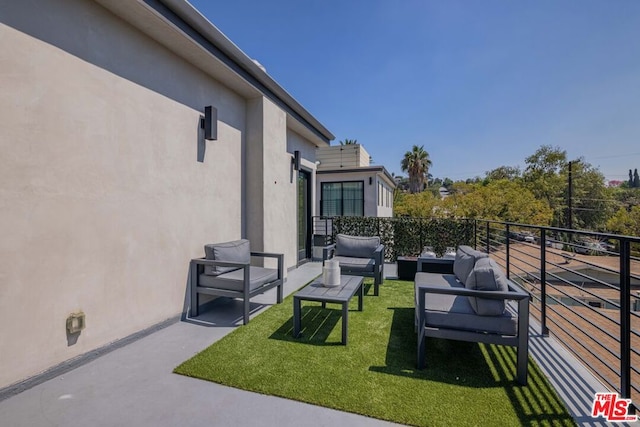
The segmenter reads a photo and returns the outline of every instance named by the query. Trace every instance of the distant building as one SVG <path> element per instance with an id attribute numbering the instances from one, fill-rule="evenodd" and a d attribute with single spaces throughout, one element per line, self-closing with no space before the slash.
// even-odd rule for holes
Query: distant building
<path id="1" fill-rule="evenodd" d="M 396 181 L 383 166 L 370 166 L 370 156 L 360 144 L 351 144 L 338 146 L 320 147 L 316 150 L 316 158 L 318 162 L 316 173 L 316 211 L 322 216 L 364 216 L 387 217 L 393 216 L 393 193 L 396 187 Z"/>

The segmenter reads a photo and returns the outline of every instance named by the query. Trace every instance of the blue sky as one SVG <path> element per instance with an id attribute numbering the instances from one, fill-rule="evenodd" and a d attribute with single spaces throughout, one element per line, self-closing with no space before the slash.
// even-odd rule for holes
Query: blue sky
<path id="1" fill-rule="evenodd" d="M 413 144 L 424 145 L 433 163 L 431 174 L 456 180 L 479 176 L 501 165 L 524 167 L 524 159 L 545 143 L 565 149 L 570 159 L 583 156 L 587 162 L 599 167 L 608 179 L 626 179 L 629 168 L 640 168 L 640 0 L 542 0 L 530 1 L 490 0 L 305 0 L 233 1 L 189 0 L 193 5 L 249 56 L 258 60 L 271 76 L 336 136 L 335 144 L 346 138 L 359 140 L 377 163 L 400 175 L 400 161 Z"/>

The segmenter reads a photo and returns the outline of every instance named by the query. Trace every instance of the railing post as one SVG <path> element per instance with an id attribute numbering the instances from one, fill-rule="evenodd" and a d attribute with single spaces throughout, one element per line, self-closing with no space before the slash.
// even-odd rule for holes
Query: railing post
<path id="1" fill-rule="evenodd" d="M 490 223 L 488 220 L 486 223 L 486 251 L 488 255 L 490 252 Z"/>
<path id="2" fill-rule="evenodd" d="M 510 232 L 510 227 L 508 223 L 505 225 L 506 239 L 506 273 L 507 279 L 510 279 L 510 240 L 509 236 Z"/>
<path id="3" fill-rule="evenodd" d="M 474 226 L 473 232 L 474 240 L 473 245 L 474 249 L 477 249 L 477 219 L 474 219 L 473 222 L 473 228 Z"/>
<path id="4" fill-rule="evenodd" d="M 424 228 L 423 219 L 421 216 L 419 219 L 419 250 L 418 254 L 421 254 L 424 246 L 423 236 Z"/>
<path id="5" fill-rule="evenodd" d="M 543 336 L 548 336 L 549 331 L 546 325 L 546 231 L 543 227 L 540 230 L 540 257 L 541 267 L 540 265 L 541 292 L 540 296 L 541 300 L 540 304 L 541 316 L 541 332 Z"/>
<path id="6" fill-rule="evenodd" d="M 631 319 L 630 274 L 630 257 L 631 253 L 630 248 L 630 241 L 623 237 L 620 241 L 620 343 L 621 347 L 620 352 L 620 371 L 621 387 L 620 392 L 623 398 L 631 399 Z"/>

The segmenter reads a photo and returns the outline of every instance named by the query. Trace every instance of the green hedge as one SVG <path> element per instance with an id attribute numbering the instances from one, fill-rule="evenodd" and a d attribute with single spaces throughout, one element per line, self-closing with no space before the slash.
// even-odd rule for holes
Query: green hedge
<path id="1" fill-rule="evenodd" d="M 420 254 L 424 246 L 431 246 L 437 254 L 442 255 L 448 247 L 456 247 L 462 244 L 473 245 L 474 235 L 474 222 L 469 220 L 413 218 L 345 217 L 333 217 L 332 238 L 334 242 L 337 233 L 359 236 L 380 236 L 382 242 L 385 246 L 385 255 L 388 260 L 395 261 L 398 256 L 416 256 Z"/>

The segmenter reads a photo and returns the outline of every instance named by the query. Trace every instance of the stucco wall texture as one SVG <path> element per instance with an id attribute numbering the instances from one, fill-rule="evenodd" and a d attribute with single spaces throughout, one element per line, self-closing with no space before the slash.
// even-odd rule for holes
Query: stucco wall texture
<path id="1" fill-rule="evenodd" d="M 189 259 L 203 255 L 203 244 L 259 235 L 254 249 L 285 252 L 287 267 L 295 265 L 295 185 L 289 182 L 290 155 L 286 151 L 286 121 L 284 112 L 270 102 L 260 99 L 262 122 L 249 123 L 256 111 L 239 95 L 91 1 L 37 1 L 38 13 L 31 13 L 33 2 L 15 2 L 0 13 L 0 153 L 0 388 L 42 372 L 51 367 L 177 315 L 186 310 Z M 205 104 L 218 107 L 218 140 L 203 142 L 199 122 Z M 77 337 L 67 337 L 65 322 L 68 314 L 82 310 L 86 315 L 86 329 Z M 247 129 L 254 125 L 261 137 L 251 142 L 265 144 L 264 150 L 253 150 L 247 139 Z M 263 213 L 263 226 L 247 226 L 248 212 Z M 264 163 L 263 174 L 245 175 L 246 163 Z M 262 206 L 254 206 L 247 192 L 256 192 Z"/>

